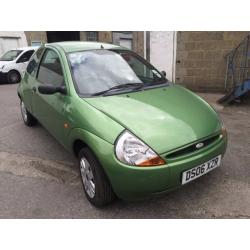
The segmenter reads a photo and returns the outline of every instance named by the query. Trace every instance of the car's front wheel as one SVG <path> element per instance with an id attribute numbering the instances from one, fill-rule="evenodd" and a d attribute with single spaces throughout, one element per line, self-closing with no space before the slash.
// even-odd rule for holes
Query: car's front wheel
<path id="1" fill-rule="evenodd" d="M 20 74 L 16 70 L 12 70 L 9 72 L 8 73 L 7 77 L 8 83 L 13 84 L 20 82 L 21 78 Z"/>
<path id="2" fill-rule="evenodd" d="M 87 148 L 82 148 L 79 153 L 79 166 L 81 178 L 83 186 L 87 199 L 94 205 L 99 207 L 106 205 L 110 203 L 115 199 L 115 195 L 109 182 L 100 164 L 92 152 Z"/>
<path id="3" fill-rule="evenodd" d="M 24 125 L 30 126 L 34 126 L 37 122 L 37 121 L 30 113 L 26 108 L 24 103 L 21 99 L 20 104 L 21 113 L 24 123 L 26 124 Z"/>

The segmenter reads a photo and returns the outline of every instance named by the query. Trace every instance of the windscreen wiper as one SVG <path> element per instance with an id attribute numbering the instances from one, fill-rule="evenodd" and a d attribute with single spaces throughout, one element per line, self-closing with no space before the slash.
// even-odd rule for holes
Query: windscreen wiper
<path id="1" fill-rule="evenodd" d="M 109 92 L 113 90 L 117 90 L 129 87 L 131 87 L 135 86 L 136 87 L 132 89 L 136 89 L 139 88 L 145 84 L 143 82 L 139 82 L 137 83 L 129 83 L 117 85 L 110 88 L 106 90 L 94 93 L 94 94 L 91 95 L 94 96 L 102 95 Z"/>

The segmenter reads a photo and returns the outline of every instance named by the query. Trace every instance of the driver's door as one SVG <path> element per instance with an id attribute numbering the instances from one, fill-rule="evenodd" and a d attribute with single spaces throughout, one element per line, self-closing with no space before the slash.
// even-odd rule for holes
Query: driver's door
<path id="1" fill-rule="evenodd" d="M 43 126 L 47 128 L 50 133 L 54 136 L 63 144 L 65 144 L 65 135 L 66 131 L 65 124 L 67 122 L 65 119 L 65 111 L 68 104 L 68 96 L 60 93 L 48 94 L 43 94 L 39 93 L 38 86 L 45 84 L 49 84 L 57 86 L 63 85 L 65 84 L 63 70 L 58 53 L 54 50 L 50 49 L 46 49 L 41 60 L 38 70 L 36 78 L 36 83 L 33 88 L 34 92 L 32 101 L 32 105 L 35 115 Z"/>

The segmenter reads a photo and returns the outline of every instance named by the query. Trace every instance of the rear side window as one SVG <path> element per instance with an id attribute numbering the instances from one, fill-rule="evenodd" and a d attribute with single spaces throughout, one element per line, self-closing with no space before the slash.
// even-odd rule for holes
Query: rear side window
<path id="1" fill-rule="evenodd" d="M 42 47 L 38 49 L 35 53 L 33 57 L 29 63 L 27 67 L 27 71 L 30 75 L 35 76 L 35 74 L 37 70 L 39 61 L 43 53 L 44 49 L 43 47 Z"/>
<path id="2" fill-rule="evenodd" d="M 37 79 L 42 83 L 50 84 L 58 86 L 62 85 L 64 81 L 63 80 L 63 73 L 60 61 L 58 54 L 54 51 L 49 49 L 47 49 L 43 56 L 42 60 L 39 67 Z"/>

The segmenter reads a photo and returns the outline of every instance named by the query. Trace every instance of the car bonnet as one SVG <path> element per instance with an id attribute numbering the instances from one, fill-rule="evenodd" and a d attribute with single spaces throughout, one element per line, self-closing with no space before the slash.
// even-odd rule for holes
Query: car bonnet
<path id="1" fill-rule="evenodd" d="M 182 87 L 173 85 L 173 86 L 159 88 L 109 96 L 90 98 L 85 99 L 88 103 L 107 115 L 140 138 L 159 154 L 167 152 L 195 141 L 210 135 L 220 130 L 220 123 L 217 114 L 206 102 L 196 95 Z"/>

